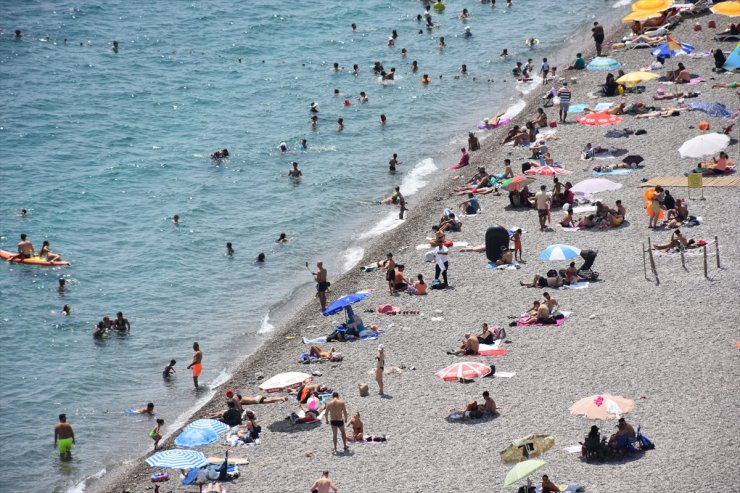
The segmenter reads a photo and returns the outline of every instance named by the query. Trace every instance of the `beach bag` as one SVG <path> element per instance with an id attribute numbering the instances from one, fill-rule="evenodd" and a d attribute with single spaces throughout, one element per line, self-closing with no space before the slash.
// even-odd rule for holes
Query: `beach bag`
<path id="1" fill-rule="evenodd" d="M 554 269 L 550 269 L 549 271 L 548 269 L 547 276 L 549 278 L 553 278 L 558 277 L 558 272 Z"/>
<path id="2" fill-rule="evenodd" d="M 641 450 L 651 450 L 655 448 L 655 446 L 648 438 L 643 435 L 639 434 L 639 445 Z"/>
<path id="3" fill-rule="evenodd" d="M 368 385 L 363 383 L 364 384 L 358 384 L 359 393 L 361 397 L 365 397 L 369 396 L 369 389 Z"/>
<path id="4" fill-rule="evenodd" d="M 443 286 L 440 280 L 438 279 L 434 279 L 431 283 L 431 289 L 443 289 Z"/>
<path id="5" fill-rule="evenodd" d="M 706 121 L 700 121 L 698 125 L 698 128 L 702 131 L 708 131 L 710 128 L 710 124 Z"/>

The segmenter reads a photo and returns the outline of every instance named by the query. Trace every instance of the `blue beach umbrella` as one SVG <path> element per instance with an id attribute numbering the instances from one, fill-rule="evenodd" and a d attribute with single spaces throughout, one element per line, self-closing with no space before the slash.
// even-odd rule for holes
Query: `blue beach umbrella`
<path id="1" fill-rule="evenodd" d="M 731 117 L 732 113 L 725 105 L 718 103 L 714 102 L 700 101 L 695 102 L 690 102 L 689 105 L 690 109 L 701 111 L 713 117 L 720 118 L 726 118 Z"/>
<path id="2" fill-rule="evenodd" d="M 735 47 L 731 53 L 727 58 L 723 68 L 727 70 L 734 70 L 740 68 L 740 42 Z"/>
<path id="3" fill-rule="evenodd" d="M 206 445 L 218 440 L 218 434 L 212 430 L 206 429 L 201 429 L 193 428 L 182 432 L 175 440 L 175 444 L 179 447 L 190 448 L 195 448 Z"/>
<path id="4" fill-rule="evenodd" d="M 616 60 L 612 58 L 604 57 L 596 57 L 586 66 L 587 70 L 595 71 L 600 70 L 614 70 L 620 68 L 621 64 Z"/>
<path id="5" fill-rule="evenodd" d="M 191 469 L 208 465 L 208 461 L 204 454 L 198 451 L 175 449 L 158 452 L 145 460 L 150 467 L 181 469 Z"/>
<path id="6" fill-rule="evenodd" d="M 199 419 L 189 424 L 185 427 L 183 431 L 196 430 L 209 430 L 215 433 L 219 434 L 224 432 L 228 430 L 229 426 L 222 422 L 217 420 L 211 419 Z"/>
<path id="7" fill-rule="evenodd" d="M 323 313 L 324 316 L 328 316 L 333 315 L 342 311 L 346 307 L 350 305 L 358 302 L 370 295 L 370 291 L 360 291 L 353 293 L 349 294 L 342 297 L 333 302 Z"/>
<path id="8" fill-rule="evenodd" d="M 581 250 L 572 246 L 561 244 L 556 244 L 548 247 L 540 254 L 539 258 L 543 260 L 559 260 L 559 261 L 571 259 L 580 255 Z"/>
<path id="9" fill-rule="evenodd" d="M 659 56 L 663 58 L 672 58 L 681 55 L 689 54 L 694 51 L 694 47 L 685 43 L 681 43 L 668 36 L 666 43 L 660 45 L 650 52 L 654 56 Z"/>

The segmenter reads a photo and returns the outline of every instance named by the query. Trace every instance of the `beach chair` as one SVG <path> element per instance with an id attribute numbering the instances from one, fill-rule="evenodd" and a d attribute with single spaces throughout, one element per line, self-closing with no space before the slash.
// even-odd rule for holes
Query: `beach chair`
<path id="1" fill-rule="evenodd" d="M 677 18 L 680 16 L 685 17 L 689 17 L 697 15 L 706 12 L 709 8 L 709 2 L 706 0 L 699 0 L 692 4 L 684 4 L 680 6 L 674 4 L 674 7 L 679 7 L 679 16 L 674 16 Z"/>
<path id="2" fill-rule="evenodd" d="M 630 456 L 634 455 L 637 451 L 628 435 L 625 434 L 617 437 L 615 443 L 615 451 L 619 454 L 624 454 Z"/>

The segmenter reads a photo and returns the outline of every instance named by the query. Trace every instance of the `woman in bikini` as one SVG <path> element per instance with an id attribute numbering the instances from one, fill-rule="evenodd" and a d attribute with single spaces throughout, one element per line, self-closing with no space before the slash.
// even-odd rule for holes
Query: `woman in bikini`
<path id="1" fill-rule="evenodd" d="M 376 370 L 375 375 L 379 388 L 379 395 L 384 395 L 384 385 L 383 381 L 384 365 L 384 347 L 381 343 L 378 347 L 378 351 L 376 357 Z"/>
<path id="2" fill-rule="evenodd" d="M 42 246 L 42 248 L 38 256 L 41 258 L 45 259 L 50 262 L 61 260 L 61 256 L 54 253 L 50 251 L 50 243 L 48 240 L 44 240 Z"/>

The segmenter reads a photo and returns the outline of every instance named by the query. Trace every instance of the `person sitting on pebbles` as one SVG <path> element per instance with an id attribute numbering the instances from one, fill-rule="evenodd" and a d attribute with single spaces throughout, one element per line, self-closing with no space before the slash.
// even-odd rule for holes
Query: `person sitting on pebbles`
<path id="1" fill-rule="evenodd" d="M 502 251 L 501 256 L 496 262 L 496 266 L 505 265 L 511 265 L 513 262 L 513 254 L 512 250 L 505 247 L 500 248 Z"/>
<path id="2" fill-rule="evenodd" d="M 467 333 L 464 337 L 463 343 L 460 348 L 454 351 L 447 351 L 447 354 L 460 356 L 461 355 L 473 355 L 478 354 L 479 350 L 479 344 L 477 336 Z"/>

